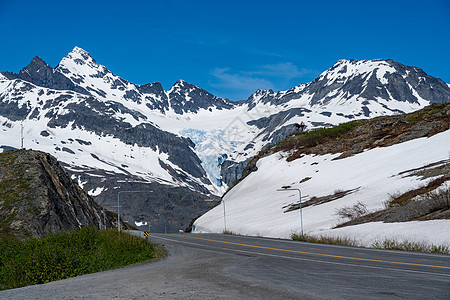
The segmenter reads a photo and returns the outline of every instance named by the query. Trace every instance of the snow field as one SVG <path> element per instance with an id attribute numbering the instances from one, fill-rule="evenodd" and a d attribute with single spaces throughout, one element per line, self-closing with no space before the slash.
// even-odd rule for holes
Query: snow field
<path id="1" fill-rule="evenodd" d="M 314 196 L 319 197 L 333 194 L 338 190 L 358 189 L 357 191 L 339 199 L 324 204 L 303 208 L 303 226 L 306 234 L 340 236 L 353 238 L 368 246 L 376 240 L 382 240 L 386 238 L 405 239 L 416 241 L 428 241 L 434 243 L 450 245 L 450 220 L 394 223 L 371 223 L 335 229 L 332 228 L 343 221 L 336 214 L 337 209 L 352 206 L 358 202 L 365 204 L 370 211 L 382 209 L 385 201 L 389 199 L 389 195 L 409 190 L 425 184 L 432 179 L 422 180 L 417 177 L 402 177 L 399 173 L 416 168 L 420 168 L 432 163 L 448 159 L 450 151 L 450 130 L 427 138 L 422 138 L 383 148 L 375 148 L 345 159 L 331 160 L 340 154 L 318 156 L 308 155 L 291 162 L 285 160 L 286 153 L 276 153 L 260 160 L 257 165 L 258 170 L 252 173 L 223 197 L 226 207 L 226 218 L 227 230 L 244 235 L 258 235 L 279 238 L 290 238 L 290 234 L 300 232 L 300 216 L 299 209 L 285 214 L 283 207 L 289 204 L 298 203 L 298 193 L 294 191 L 276 191 L 283 186 L 289 185 L 302 191 L 302 203 Z M 224 228 L 223 204 L 208 212 L 195 222 L 195 232 L 222 232 Z M 312 178 L 302 183 L 298 183 L 307 176 Z"/>

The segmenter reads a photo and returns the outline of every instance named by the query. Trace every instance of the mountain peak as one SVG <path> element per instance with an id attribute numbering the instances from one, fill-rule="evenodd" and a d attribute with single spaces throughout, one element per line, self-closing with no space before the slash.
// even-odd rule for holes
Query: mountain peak
<path id="1" fill-rule="evenodd" d="M 181 79 L 178 79 L 173 85 L 168 92 L 169 94 L 173 92 L 179 93 L 182 91 L 186 90 L 190 90 L 190 91 L 199 89 L 200 90 L 204 90 L 199 87 L 195 85 L 185 81 Z"/>
<path id="2" fill-rule="evenodd" d="M 181 79 L 180 79 L 178 80 L 177 80 L 173 86 L 174 87 L 187 87 L 194 86 L 194 85 L 187 82 Z"/>
<path id="3" fill-rule="evenodd" d="M 82 56 L 89 57 L 91 57 L 89 53 L 90 52 L 88 52 L 81 48 L 77 46 L 75 46 L 71 52 L 68 54 L 78 54 Z"/>
<path id="4" fill-rule="evenodd" d="M 25 75 L 26 78 L 22 78 L 29 81 L 30 81 L 30 77 L 33 77 L 33 74 L 41 72 L 41 73 L 48 72 L 53 72 L 53 68 L 50 66 L 38 56 L 35 56 L 28 65 L 21 70 L 20 69 L 19 76 Z"/>
<path id="5" fill-rule="evenodd" d="M 395 73 L 396 71 L 395 67 L 391 64 L 389 60 L 380 59 L 370 60 L 359 60 L 351 59 L 349 60 L 341 59 L 334 64 L 331 68 L 323 72 L 317 79 L 322 80 L 327 79 L 330 85 L 337 80 L 343 80 L 347 79 L 352 76 L 359 76 L 363 74 L 368 74 L 372 73 L 376 71 L 378 78 L 384 82 L 383 78 L 385 73 Z"/>
<path id="6" fill-rule="evenodd" d="M 79 47 L 75 46 L 72 51 L 63 58 L 55 69 L 60 72 L 64 74 L 68 77 L 74 82 L 78 84 L 81 82 L 81 77 L 88 75 L 98 74 L 95 76 L 100 76 L 99 72 L 103 75 L 107 73 L 107 69 L 96 62 L 88 52 Z"/>
<path id="7" fill-rule="evenodd" d="M 31 60 L 30 64 L 43 64 L 47 65 L 43 60 L 43 59 L 38 56 L 36 56 Z"/>
<path id="8" fill-rule="evenodd" d="M 75 46 L 71 52 L 64 58 L 63 57 L 63 61 L 66 60 L 66 59 L 75 61 L 78 64 L 83 64 L 83 62 L 88 63 L 92 63 L 97 64 L 90 54 L 86 51 L 79 47 Z"/>

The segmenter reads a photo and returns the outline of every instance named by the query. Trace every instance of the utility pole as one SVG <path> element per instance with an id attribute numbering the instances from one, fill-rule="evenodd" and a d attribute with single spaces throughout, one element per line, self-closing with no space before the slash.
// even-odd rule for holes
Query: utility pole
<path id="1" fill-rule="evenodd" d="M 24 149 L 23 142 L 24 138 L 23 137 L 23 131 L 24 127 L 23 124 L 23 120 L 21 123 L 21 149 Z"/>

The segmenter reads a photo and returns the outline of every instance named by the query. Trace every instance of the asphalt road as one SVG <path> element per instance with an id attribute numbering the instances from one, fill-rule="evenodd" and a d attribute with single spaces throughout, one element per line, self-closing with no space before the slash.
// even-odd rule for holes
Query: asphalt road
<path id="1" fill-rule="evenodd" d="M 160 262 L 130 266 L 120 269 L 86 275 L 42 285 L 33 286 L 0 292 L 0 299 L 201 299 L 450 299 L 450 256 L 323 245 L 272 239 L 224 235 L 205 234 L 191 235 L 187 234 L 177 235 L 151 234 L 151 240 L 165 245 L 170 254 L 168 258 Z"/>

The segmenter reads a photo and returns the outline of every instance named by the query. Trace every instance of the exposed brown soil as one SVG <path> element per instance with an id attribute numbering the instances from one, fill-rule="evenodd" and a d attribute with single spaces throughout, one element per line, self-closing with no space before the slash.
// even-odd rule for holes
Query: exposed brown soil
<path id="1" fill-rule="evenodd" d="M 302 208 L 305 208 L 309 206 L 318 205 L 330 202 L 344 197 L 345 196 L 357 191 L 360 188 L 356 188 L 354 189 L 342 191 L 337 191 L 333 194 L 325 196 L 317 197 L 314 196 L 310 198 L 312 199 L 306 201 L 302 203 Z M 283 208 L 287 208 L 284 212 L 286 213 L 292 211 L 300 209 L 300 203 L 293 203 L 283 207 Z"/>

